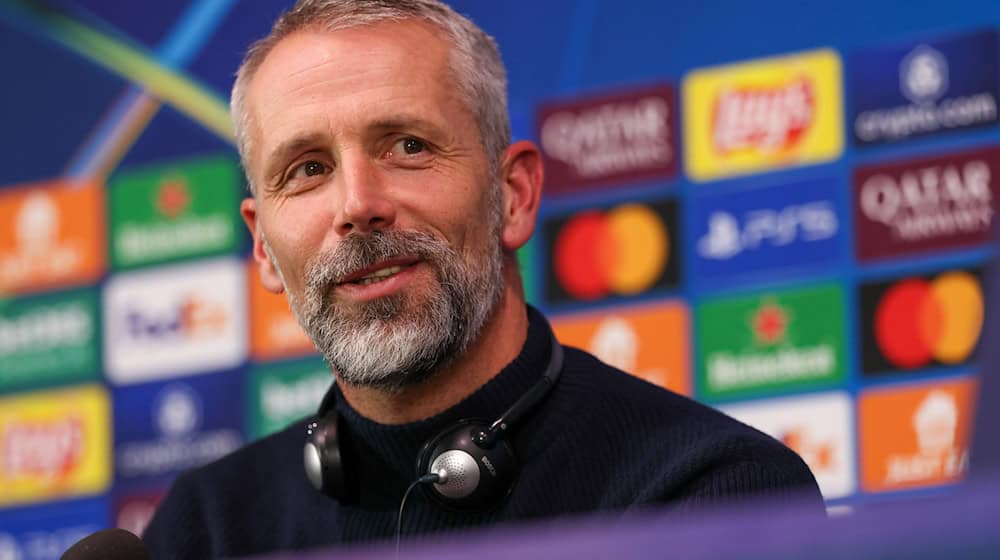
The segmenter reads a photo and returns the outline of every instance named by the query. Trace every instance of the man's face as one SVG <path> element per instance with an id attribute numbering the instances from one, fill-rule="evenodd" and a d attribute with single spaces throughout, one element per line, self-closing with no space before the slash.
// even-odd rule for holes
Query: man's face
<path id="1" fill-rule="evenodd" d="M 287 290 L 291 308 L 343 382 L 392 388 L 420 381 L 471 343 L 494 309 L 502 291 L 501 203 L 473 115 L 460 98 L 448 70 L 448 44 L 433 27 L 414 21 L 379 24 L 334 32 L 300 31 L 282 40 L 266 58 L 249 86 L 247 103 L 252 143 L 248 172 L 256 184 L 257 196 L 252 210 L 243 212 L 256 235 L 258 261 L 264 252 L 263 281 L 272 291 Z"/>

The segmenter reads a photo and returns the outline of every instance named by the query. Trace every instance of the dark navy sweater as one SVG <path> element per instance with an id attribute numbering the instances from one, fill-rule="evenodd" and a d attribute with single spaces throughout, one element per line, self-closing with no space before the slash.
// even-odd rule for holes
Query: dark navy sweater
<path id="1" fill-rule="evenodd" d="M 710 408 L 616 370 L 581 351 L 566 347 L 563 375 L 544 401 L 514 429 L 511 439 L 522 466 L 513 491 L 497 510 L 485 513 L 457 513 L 441 509 L 419 491 L 408 499 L 402 524 L 402 535 L 425 534 L 495 523 L 595 511 L 621 511 L 662 504 L 683 510 L 762 495 L 813 500 L 819 513 L 823 507 L 815 479 L 800 458 L 777 441 Z M 550 344 L 543 316 L 529 309 L 531 323 L 523 352 L 493 379 L 457 405 L 431 418 L 403 425 L 381 425 L 358 415 L 341 397 L 336 404 L 351 434 L 350 447 L 344 451 L 356 466 L 357 502 L 342 504 L 319 493 L 308 484 L 302 462 L 306 420 L 253 443 L 213 463 L 178 477 L 143 536 L 153 558 L 205 558 L 310 548 L 391 538 L 394 534 L 398 507 L 407 486 L 416 478 L 416 457 L 423 443 L 446 426 L 465 418 L 496 419 L 538 380 L 548 360 Z"/>

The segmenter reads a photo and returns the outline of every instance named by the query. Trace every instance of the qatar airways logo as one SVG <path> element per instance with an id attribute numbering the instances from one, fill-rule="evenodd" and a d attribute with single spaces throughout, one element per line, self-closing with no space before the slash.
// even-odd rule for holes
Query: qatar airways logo
<path id="1" fill-rule="evenodd" d="M 52 482 L 65 477 L 81 464 L 84 453 L 84 421 L 78 416 L 74 415 L 66 418 L 43 421 L 14 421 L 6 425 L 0 435 L 0 463 L 3 469 L 3 478 L 8 480 L 31 479 L 47 482 Z"/>
<path id="2" fill-rule="evenodd" d="M 594 184 L 634 179 L 665 177 L 676 172 L 676 159 L 673 135 L 673 89 L 665 85 L 635 91 L 547 106 L 541 110 L 538 133 L 550 172 L 547 178 L 547 186 L 553 185 L 556 191 L 564 191 Z"/>
<path id="3" fill-rule="evenodd" d="M 131 383 L 237 366 L 247 354 L 246 309 L 246 288 L 243 267 L 237 260 L 225 258 L 114 276 L 105 287 L 104 306 L 105 354 L 109 378 L 118 383 Z"/>
<path id="4" fill-rule="evenodd" d="M 1000 161 L 1000 149 L 981 150 L 895 164 L 860 169 L 855 175 L 855 204 L 859 217 L 857 224 L 858 254 L 863 260 L 892 255 L 942 249 L 955 249 L 987 242 L 992 227 L 998 193 L 996 168 Z"/>
<path id="5" fill-rule="evenodd" d="M 792 148 L 813 123 L 815 111 L 815 96 L 811 82 L 806 77 L 800 77 L 790 82 L 769 87 L 741 87 L 725 89 L 719 95 L 714 105 L 712 124 L 714 145 L 718 152 L 725 154 L 741 151 L 755 151 L 767 153 L 776 153 Z"/>
<path id="6" fill-rule="evenodd" d="M 990 168 L 984 161 L 969 161 L 961 166 L 930 167 L 908 170 L 897 176 L 878 174 L 866 180 L 862 186 L 860 203 L 865 217 L 891 227 L 894 235 L 905 241 L 913 241 L 955 231 L 988 231 L 993 213 L 990 187 L 991 175 Z"/>

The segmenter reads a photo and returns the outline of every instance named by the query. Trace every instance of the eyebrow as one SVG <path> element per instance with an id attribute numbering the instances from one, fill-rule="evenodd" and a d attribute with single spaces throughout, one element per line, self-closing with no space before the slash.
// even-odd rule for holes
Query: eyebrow
<path id="1" fill-rule="evenodd" d="M 419 130 L 423 130 L 429 133 L 442 136 L 446 134 L 445 130 L 432 122 L 416 116 L 405 114 L 399 114 L 386 117 L 380 118 L 368 124 L 366 128 L 374 130 L 394 130 L 415 128 Z"/>

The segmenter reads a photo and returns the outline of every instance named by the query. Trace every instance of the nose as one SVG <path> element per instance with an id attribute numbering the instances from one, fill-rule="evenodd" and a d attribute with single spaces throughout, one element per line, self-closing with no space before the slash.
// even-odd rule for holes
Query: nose
<path id="1" fill-rule="evenodd" d="M 342 194 L 335 220 L 335 230 L 342 236 L 353 232 L 369 233 L 375 230 L 388 228 L 394 223 L 396 215 L 396 207 L 389 194 L 382 176 L 376 165 L 366 158 L 362 157 L 349 162 L 347 157 L 340 165 L 340 183 L 338 191 Z"/>

